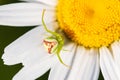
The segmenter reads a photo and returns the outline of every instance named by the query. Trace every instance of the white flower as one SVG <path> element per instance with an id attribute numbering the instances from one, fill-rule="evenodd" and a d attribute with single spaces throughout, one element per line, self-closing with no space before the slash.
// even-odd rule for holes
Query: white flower
<path id="1" fill-rule="evenodd" d="M 57 0 L 22 0 L 28 2 L 24 2 L 11 4 L 0 6 L 0 25 L 19 26 L 38 26 L 25 34 L 6 47 L 3 54 L 2 59 L 4 60 L 4 64 L 9 65 L 14 65 L 20 63 L 22 63 L 24 67 L 13 77 L 13 80 L 34 80 L 41 76 L 50 69 L 50 72 L 48 80 L 97 80 L 99 76 L 100 68 L 101 70 L 105 80 L 120 80 L 120 75 L 119 77 L 120 71 L 120 41 L 114 40 L 116 41 L 110 43 L 109 47 L 103 46 L 103 44 L 100 48 L 98 44 L 96 44 L 98 48 L 94 48 L 95 44 L 91 47 L 92 46 L 87 46 L 91 48 L 86 48 L 86 46 L 89 42 L 85 44 L 81 42 L 81 46 L 77 44 L 76 40 L 72 39 L 74 41 L 68 40 L 67 39 L 65 35 L 65 43 L 63 49 L 67 50 L 68 51 L 61 50 L 60 54 L 62 59 L 64 63 L 71 66 L 71 68 L 69 68 L 60 63 L 60 62 L 56 56 L 56 55 L 52 54 L 52 55 L 47 53 L 45 47 L 44 49 L 43 41 L 46 37 L 46 35 L 49 35 L 45 30 L 42 24 L 41 17 L 43 9 L 46 9 L 45 20 L 48 29 L 55 31 L 55 28 L 60 26 L 57 22 L 56 11 Z M 90 20 L 91 18 L 91 14 L 93 17 L 94 12 L 90 8 L 88 11 L 85 7 L 86 12 L 85 13 Z M 111 17 L 105 15 L 104 17 L 104 24 L 108 24 L 106 20 L 111 20 Z M 64 16 L 66 20 L 69 17 L 72 17 L 67 14 L 67 12 L 70 12 L 66 10 L 70 7 L 66 7 L 66 9 L 61 9 L 69 16 Z M 101 14 L 94 19 L 96 20 L 92 22 L 99 21 L 97 22 L 102 21 L 101 18 Z M 70 4 L 70 2 L 75 0 L 68 1 L 70 0 L 64 0 L 66 1 L 66 3 Z M 67 21 L 62 20 L 64 24 L 68 22 Z M 70 38 L 71 40 L 71 35 L 67 34 Z M 78 37 L 76 35 L 72 34 L 74 38 L 74 36 Z M 106 8 L 111 8 L 111 5 Z M 119 18 L 116 18 L 117 20 L 119 22 Z M 82 14 L 78 12 L 80 16 Z M 80 17 L 78 15 L 76 19 Z M 113 22 L 109 22 L 110 25 Z M 64 33 L 67 33 L 66 29 Z M 104 9 L 102 8 L 98 7 L 100 8 L 98 9 Z M 83 21 L 87 21 L 88 20 L 83 20 Z M 103 2 L 99 2 L 100 4 Z M 74 14 L 74 10 L 73 13 L 70 14 Z M 82 17 L 80 20 L 82 21 Z M 73 18 L 73 22 L 75 21 Z M 97 40 L 93 42 L 97 42 Z M 59 14 L 62 14 L 62 10 L 61 13 Z M 62 29 L 64 30 L 63 26 Z M 92 37 L 91 34 L 90 37 Z M 81 5 L 76 5 L 79 6 Z M 69 19 L 68 21 L 69 24 Z M 99 24 L 94 24 L 97 25 Z"/>

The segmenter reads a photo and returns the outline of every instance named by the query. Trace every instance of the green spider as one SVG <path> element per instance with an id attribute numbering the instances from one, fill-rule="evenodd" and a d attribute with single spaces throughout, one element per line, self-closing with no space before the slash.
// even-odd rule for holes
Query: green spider
<path id="1" fill-rule="evenodd" d="M 47 48 L 48 52 L 48 53 L 52 54 L 50 53 L 55 53 L 57 56 L 60 62 L 64 65 L 68 67 L 68 65 L 66 65 L 63 61 L 60 56 L 60 53 L 62 49 L 64 44 L 64 40 L 62 36 L 59 34 L 48 29 L 47 28 L 47 27 L 44 21 L 44 15 L 46 10 L 44 8 L 42 15 L 42 23 L 44 27 L 44 29 L 49 33 L 53 35 L 49 37 L 46 38 L 46 40 L 45 38 L 43 42 L 45 47 Z"/>

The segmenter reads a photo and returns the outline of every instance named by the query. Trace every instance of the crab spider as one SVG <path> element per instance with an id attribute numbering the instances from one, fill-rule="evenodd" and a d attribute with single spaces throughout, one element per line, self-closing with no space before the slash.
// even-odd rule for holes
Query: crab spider
<path id="1" fill-rule="evenodd" d="M 49 54 L 55 53 L 57 56 L 60 62 L 64 65 L 68 67 L 69 66 L 65 64 L 60 56 L 60 53 L 62 49 L 64 44 L 64 40 L 62 36 L 63 35 L 61 35 L 58 33 L 52 31 L 48 29 L 47 28 L 46 23 L 45 25 L 44 18 L 45 10 L 44 8 L 42 15 L 42 23 L 44 27 L 44 28 L 46 31 L 47 32 L 53 35 L 51 36 L 50 36 L 44 39 L 43 42 L 44 46 L 46 47 Z"/>

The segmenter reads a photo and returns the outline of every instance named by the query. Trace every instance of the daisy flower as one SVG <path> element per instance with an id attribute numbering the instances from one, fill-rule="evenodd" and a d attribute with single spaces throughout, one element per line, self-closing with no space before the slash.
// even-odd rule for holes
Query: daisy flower
<path id="1" fill-rule="evenodd" d="M 118 0 L 21 0 L 26 2 L 17 3 L 0 6 L 0 25 L 19 26 L 39 26 L 37 27 L 36 27 L 19 38 L 5 48 L 2 58 L 4 60 L 4 64 L 9 65 L 14 65 L 19 63 L 23 63 L 23 67 L 13 78 L 13 80 L 34 80 L 41 76 L 50 69 L 50 72 L 48 80 L 97 80 L 99 75 L 100 69 L 102 73 L 105 80 L 120 80 L 120 75 L 119 77 L 120 71 L 120 20 L 119 15 L 120 17 L 120 1 Z M 42 13 L 43 9 L 46 9 L 46 12 L 44 18 L 47 28 L 51 31 L 61 34 L 64 38 L 64 43 L 63 47 L 60 52 L 60 55 L 63 62 L 71 67 L 72 68 L 69 68 L 63 65 L 58 58 L 54 53 L 49 54 L 45 47 L 44 48 L 43 40 L 45 40 L 47 36 L 52 36 L 45 29 L 42 25 Z"/>

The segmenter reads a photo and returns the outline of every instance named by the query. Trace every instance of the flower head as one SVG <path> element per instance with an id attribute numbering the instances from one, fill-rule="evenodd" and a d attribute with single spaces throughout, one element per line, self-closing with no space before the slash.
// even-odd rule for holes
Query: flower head
<path id="1" fill-rule="evenodd" d="M 0 25 L 21 26 L 29 26 L 38 25 L 38 26 L 25 34 L 9 45 L 5 49 L 2 59 L 4 60 L 4 64 L 11 65 L 22 63 L 24 67 L 12 78 L 15 80 L 33 80 L 44 74 L 44 73 L 50 69 L 50 74 L 48 80 L 97 80 L 99 74 L 100 68 L 102 73 L 105 80 L 120 80 L 120 49 L 119 51 L 120 45 L 120 18 L 119 19 L 120 13 L 120 1 L 118 0 L 81 0 L 39 0 L 32 1 L 24 0 L 30 3 L 18 3 L 0 6 Z M 44 19 L 47 25 L 42 26 L 42 13 L 43 9 L 46 9 L 46 13 Z M 64 45 L 60 46 L 61 38 L 55 38 L 57 34 L 64 36 Z M 70 69 L 66 67 L 60 63 L 63 62 L 71 67 Z M 59 51 L 59 55 L 57 58 L 53 53 L 57 51 L 55 50 Z M 47 26 L 48 30 L 44 28 Z M 50 37 L 46 37 L 45 35 L 50 36 Z M 46 46 L 47 50 L 43 47 Z M 55 36 L 51 37 L 51 34 Z"/>

